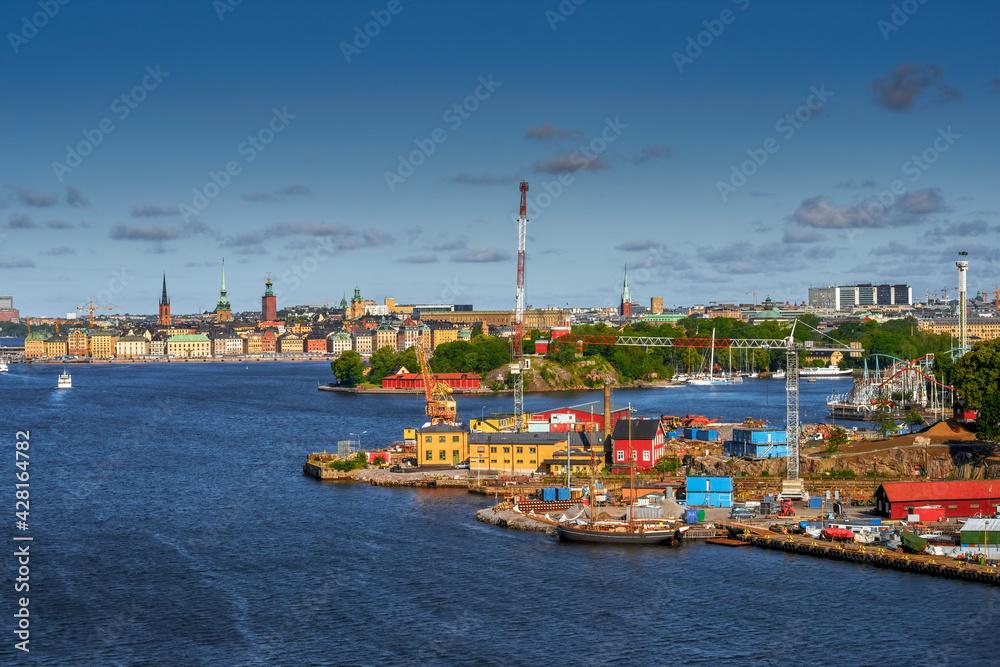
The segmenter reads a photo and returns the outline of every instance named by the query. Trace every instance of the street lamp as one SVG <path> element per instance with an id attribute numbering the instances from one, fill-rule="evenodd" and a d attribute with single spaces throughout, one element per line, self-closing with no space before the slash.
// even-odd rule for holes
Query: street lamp
<path id="1" fill-rule="evenodd" d="M 351 436 L 357 436 L 358 440 L 358 450 L 360 451 L 362 450 L 361 443 L 361 437 L 359 436 L 366 434 L 368 430 L 366 430 L 359 433 L 350 433 Z"/>

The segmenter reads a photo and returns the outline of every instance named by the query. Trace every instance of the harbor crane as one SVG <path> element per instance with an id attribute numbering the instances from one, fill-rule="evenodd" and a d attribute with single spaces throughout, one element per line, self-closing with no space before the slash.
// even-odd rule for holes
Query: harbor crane
<path id="1" fill-rule="evenodd" d="M 118 308 L 117 306 L 112 306 L 108 305 L 106 306 L 94 305 L 92 300 L 87 303 L 89 304 L 76 308 L 80 311 L 89 311 L 89 328 L 93 328 L 94 324 L 94 310 L 103 309 L 110 310 L 114 310 Z"/>
<path id="2" fill-rule="evenodd" d="M 787 355 L 786 368 L 786 439 L 788 450 L 787 478 L 783 482 L 781 497 L 805 497 L 805 492 L 800 473 L 799 372 L 799 352 L 806 350 L 813 352 L 851 352 L 850 346 L 839 342 L 828 346 L 816 346 L 811 341 L 799 342 L 794 339 L 794 329 L 799 320 L 794 320 L 788 337 L 779 339 L 723 339 L 701 338 L 673 338 L 650 336 L 595 335 L 572 334 L 566 339 L 583 344 L 653 347 L 702 348 L 726 348 L 738 350 L 785 350 Z"/>
<path id="3" fill-rule="evenodd" d="M 510 370 L 514 380 L 514 426 L 515 432 L 521 432 L 524 427 L 524 371 L 526 367 L 523 352 L 525 292 L 525 257 L 527 214 L 526 195 L 528 188 L 528 183 L 523 180 L 520 184 L 521 197 L 518 224 L 518 245 L 517 268 L 514 321 L 514 335 L 512 356 Z"/>
<path id="4" fill-rule="evenodd" d="M 430 420 L 431 424 L 446 423 L 455 423 L 457 414 L 456 402 L 452 395 L 452 390 L 450 386 L 436 379 L 431 371 L 422 346 L 416 344 L 415 348 L 423 379 L 425 391 L 426 403 L 425 411 Z"/>

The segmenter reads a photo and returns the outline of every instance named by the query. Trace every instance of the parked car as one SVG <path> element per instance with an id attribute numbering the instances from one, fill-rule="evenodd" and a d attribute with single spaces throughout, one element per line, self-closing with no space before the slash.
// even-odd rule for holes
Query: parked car
<path id="1" fill-rule="evenodd" d="M 470 462 L 471 461 L 467 460 L 455 465 L 455 469 L 460 469 L 469 470 L 470 468 Z"/>
<path id="2" fill-rule="evenodd" d="M 756 517 L 756 511 L 753 509 L 745 507 L 733 507 L 731 511 L 730 518 L 737 519 L 750 519 Z"/>

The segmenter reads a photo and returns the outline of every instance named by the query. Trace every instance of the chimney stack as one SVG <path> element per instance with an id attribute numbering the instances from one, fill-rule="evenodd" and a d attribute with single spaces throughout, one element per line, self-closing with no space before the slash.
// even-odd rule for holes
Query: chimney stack
<path id="1" fill-rule="evenodd" d="M 611 413 L 611 392 L 609 383 L 605 381 L 604 388 L 604 434 L 606 443 L 610 437 L 612 432 Z"/>

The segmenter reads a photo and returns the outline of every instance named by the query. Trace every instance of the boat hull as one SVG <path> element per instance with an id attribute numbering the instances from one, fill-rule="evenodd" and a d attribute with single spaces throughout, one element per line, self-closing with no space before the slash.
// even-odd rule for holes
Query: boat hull
<path id="1" fill-rule="evenodd" d="M 642 532 L 619 532 L 595 530 L 582 527 L 560 526 L 556 528 L 560 540 L 580 542 L 615 544 L 653 545 L 662 545 L 671 546 L 678 545 L 682 538 L 682 532 L 675 530 L 649 530 Z"/>

